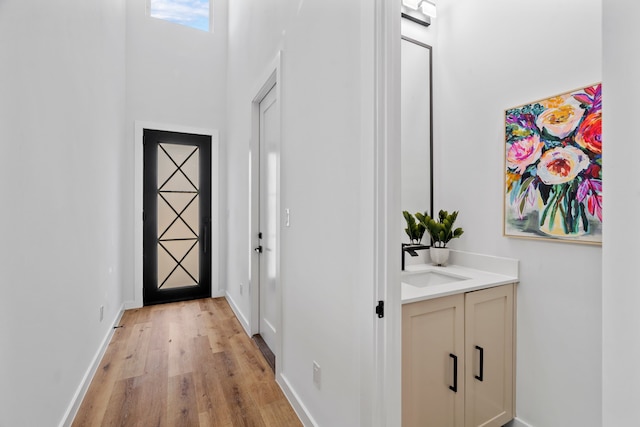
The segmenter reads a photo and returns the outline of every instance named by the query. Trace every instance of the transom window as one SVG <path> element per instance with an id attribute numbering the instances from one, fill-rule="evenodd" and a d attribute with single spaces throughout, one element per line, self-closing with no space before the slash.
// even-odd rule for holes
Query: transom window
<path id="1" fill-rule="evenodd" d="M 152 17 L 187 26 L 204 31 L 210 31 L 210 0 L 149 0 L 149 15 Z"/>

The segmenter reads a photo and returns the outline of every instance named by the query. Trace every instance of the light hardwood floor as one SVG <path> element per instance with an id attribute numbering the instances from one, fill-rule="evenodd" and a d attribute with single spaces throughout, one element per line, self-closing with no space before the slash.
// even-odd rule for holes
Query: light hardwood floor
<path id="1" fill-rule="evenodd" d="M 116 330 L 74 421 L 73 426 L 165 426 L 169 427 L 192 426 L 298 426 L 302 425 L 274 379 L 274 375 L 256 346 L 243 330 L 224 298 L 217 298 L 151 306 L 125 312 L 120 323 L 123 327 Z"/>

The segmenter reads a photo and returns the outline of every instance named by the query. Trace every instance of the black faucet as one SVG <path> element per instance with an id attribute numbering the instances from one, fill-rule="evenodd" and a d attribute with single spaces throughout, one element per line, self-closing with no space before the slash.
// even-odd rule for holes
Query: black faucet
<path id="1" fill-rule="evenodd" d="M 409 253 L 413 257 L 418 256 L 418 253 L 415 251 L 428 249 L 431 247 L 428 245 L 417 244 L 407 243 L 402 243 L 402 259 L 401 268 L 403 272 L 405 268 L 405 253 Z"/>

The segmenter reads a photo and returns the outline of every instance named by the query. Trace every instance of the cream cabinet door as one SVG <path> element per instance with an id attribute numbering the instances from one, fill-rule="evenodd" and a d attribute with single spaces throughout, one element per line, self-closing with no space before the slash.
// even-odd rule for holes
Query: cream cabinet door
<path id="1" fill-rule="evenodd" d="M 402 333 L 402 427 L 464 427 L 464 395 L 465 391 L 464 358 L 464 294 L 407 304 L 403 306 Z"/>
<path id="2" fill-rule="evenodd" d="M 467 293 L 465 297 L 465 360 L 466 369 L 465 384 L 465 427 L 500 427 L 513 419 L 514 355 L 514 285 L 506 285 L 474 292 Z"/>

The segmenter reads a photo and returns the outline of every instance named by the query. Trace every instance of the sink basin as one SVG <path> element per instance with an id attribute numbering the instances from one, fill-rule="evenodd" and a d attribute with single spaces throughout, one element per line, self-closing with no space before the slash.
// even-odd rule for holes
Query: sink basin
<path id="1" fill-rule="evenodd" d="M 402 277 L 402 282 L 415 287 L 423 287 L 446 284 L 466 280 L 470 279 L 469 278 L 453 274 L 430 270 L 430 271 L 417 272 L 413 273 L 405 273 Z"/>

